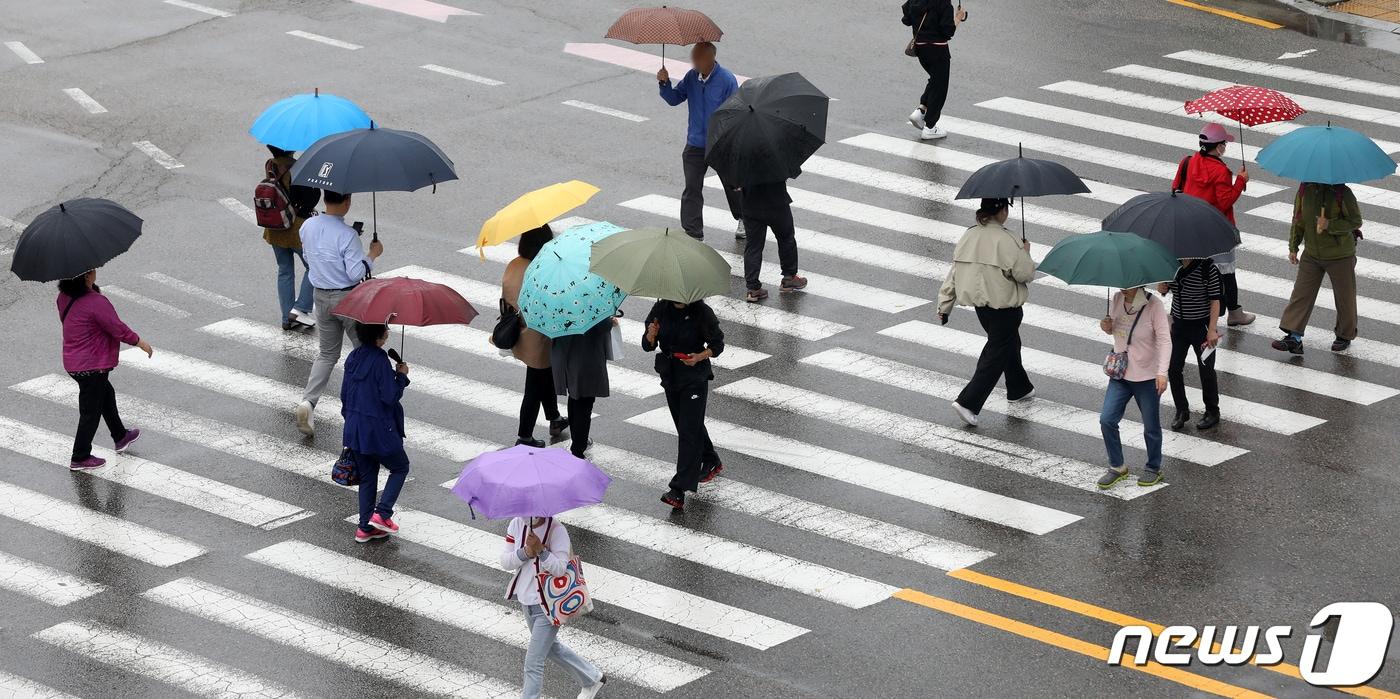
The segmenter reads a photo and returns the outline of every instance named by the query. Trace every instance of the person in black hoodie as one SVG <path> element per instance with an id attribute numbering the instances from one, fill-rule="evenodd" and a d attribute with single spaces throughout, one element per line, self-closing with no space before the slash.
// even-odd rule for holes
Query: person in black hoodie
<path id="1" fill-rule="evenodd" d="M 745 300 L 750 303 L 756 303 L 768 298 L 768 292 L 763 288 L 760 278 L 767 232 L 771 228 L 777 243 L 782 277 L 779 286 L 781 292 L 799 291 L 806 287 L 807 279 L 798 275 L 798 250 L 795 235 L 795 227 L 791 209 L 792 200 L 784 182 L 760 183 L 741 188 L 742 208 L 746 238 L 744 256 L 744 273 L 747 290 Z"/>
<path id="2" fill-rule="evenodd" d="M 655 360 L 655 368 L 660 377 L 678 437 L 677 472 L 661 500 L 677 511 L 684 509 L 685 491 L 696 492 L 699 483 L 711 481 L 724 470 L 707 432 L 705 418 L 709 383 L 714 377 L 710 359 L 720 355 L 724 348 L 724 337 L 713 310 L 702 300 L 687 304 L 658 299 L 646 318 L 646 330 L 641 345 L 645 352 L 660 351 Z"/>
<path id="3" fill-rule="evenodd" d="M 967 19 L 967 13 L 960 5 L 955 9 L 950 0 L 906 0 L 902 7 L 903 14 L 902 23 L 913 28 L 913 47 L 920 64 L 929 76 L 918 107 L 909 116 L 909 121 L 921 131 L 920 138 L 925 140 L 946 138 L 947 131 L 937 125 L 946 99 L 949 84 L 951 57 L 948 45 L 960 24 Z"/>

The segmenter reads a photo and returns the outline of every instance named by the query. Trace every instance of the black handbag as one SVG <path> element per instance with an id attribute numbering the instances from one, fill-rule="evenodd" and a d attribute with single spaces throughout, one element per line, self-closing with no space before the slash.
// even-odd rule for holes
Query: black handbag
<path id="1" fill-rule="evenodd" d="M 523 322 L 518 311 L 510 306 L 504 299 L 499 299 L 499 316 L 491 334 L 491 341 L 494 346 L 500 349 L 507 350 L 511 349 L 518 343 L 523 327 Z"/>

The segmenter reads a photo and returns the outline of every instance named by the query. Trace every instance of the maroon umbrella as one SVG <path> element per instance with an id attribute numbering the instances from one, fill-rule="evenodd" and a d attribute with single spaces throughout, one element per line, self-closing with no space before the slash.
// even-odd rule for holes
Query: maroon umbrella
<path id="1" fill-rule="evenodd" d="M 469 324 L 478 314 L 475 308 L 453 289 L 441 284 L 405 277 L 370 279 L 356 287 L 331 310 L 333 314 L 361 323 L 372 324 L 394 324 L 420 326 L 448 324 Z"/>
<path id="2" fill-rule="evenodd" d="M 710 18 L 700 11 L 681 8 L 663 6 L 658 8 L 637 8 L 626 11 L 606 33 L 605 38 L 617 39 L 637 44 L 661 44 L 664 63 L 664 45 L 671 44 L 684 46 L 701 42 L 719 41 L 723 32 Z"/>

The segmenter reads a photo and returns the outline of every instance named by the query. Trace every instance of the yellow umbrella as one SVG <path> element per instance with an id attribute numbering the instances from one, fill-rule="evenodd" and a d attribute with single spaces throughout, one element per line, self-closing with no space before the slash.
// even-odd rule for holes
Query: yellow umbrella
<path id="1" fill-rule="evenodd" d="M 484 247 L 503 243 L 535 228 L 542 226 L 585 203 L 600 190 L 596 186 L 577 180 L 558 183 L 524 194 L 499 211 L 483 224 L 476 244 L 485 259 Z"/>

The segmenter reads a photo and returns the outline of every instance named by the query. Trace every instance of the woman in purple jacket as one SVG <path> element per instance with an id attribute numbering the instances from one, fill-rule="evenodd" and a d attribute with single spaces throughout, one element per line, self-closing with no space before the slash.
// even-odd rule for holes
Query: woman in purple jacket
<path id="1" fill-rule="evenodd" d="M 397 533 L 399 526 L 392 520 L 393 508 L 409 472 L 409 461 L 403 446 L 405 417 L 400 403 L 404 390 L 409 384 L 409 366 L 401 361 L 393 365 L 383 346 L 388 338 L 388 327 L 381 324 L 356 324 L 359 346 L 346 357 L 341 391 L 342 413 L 344 419 L 343 444 L 353 452 L 359 480 L 359 525 L 354 540 L 363 543 Z M 383 493 L 376 504 L 380 466 L 390 471 Z"/>
<path id="2" fill-rule="evenodd" d="M 118 365 L 119 343 L 137 346 L 151 357 L 152 347 L 121 321 L 110 301 L 101 293 L 96 283 L 97 271 L 93 269 L 78 277 L 59 281 L 56 305 L 62 327 L 64 369 L 79 385 L 79 418 L 70 465 L 70 470 L 86 470 L 102 466 L 107 462 L 91 453 L 92 442 L 100 422 L 105 420 L 118 452 L 124 452 L 140 435 L 140 429 L 126 429 L 119 416 L 114 389 L 108 375 Z"/>

